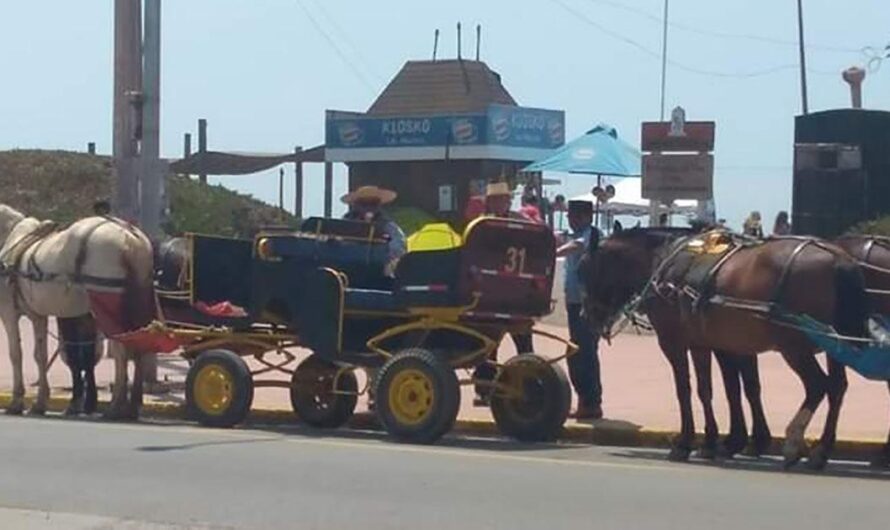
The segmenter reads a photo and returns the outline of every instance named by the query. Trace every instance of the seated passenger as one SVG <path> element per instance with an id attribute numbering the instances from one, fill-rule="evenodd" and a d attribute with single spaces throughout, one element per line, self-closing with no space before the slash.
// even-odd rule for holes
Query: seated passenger
<path id="1" fill-rule="evenodd" d="M 374 186 L 363 186 L 341 197 L 341 201 L 349 206 L 348 212 L 344 215 L 344 219 L 364 221 L 375 224 L 388 238 L 388 263 L 385 270 L 385 274 L 390 277 L 394 277 L 394 272 L 399 259 L 407 250 L 406 238 L 404 233 L 396 223 L 385 215 L 381 208 L 395 200 L 397 196 L 396 192 Z"/>
<path id="2" fill-rule="evenodd" d="M 516 219 L 528 221 L 530 219 L 520 212 L 511 211 L 513 197 L 508 183 L 504 182 L 489 183 L 486 189 L 485 206 L 486 210 L 484 215 L 496 217 Z"/>

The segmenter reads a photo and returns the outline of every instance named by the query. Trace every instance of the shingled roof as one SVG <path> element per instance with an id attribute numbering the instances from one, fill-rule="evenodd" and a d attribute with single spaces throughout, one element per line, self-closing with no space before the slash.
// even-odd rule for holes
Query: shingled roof
<path id="1" fill-rule="evenodd" d="M 518 105 L 501 82 L 500 76 L 489 68 L 484 62 L 463 60 L 444 60 L 440 61 L 408 61 L 368 110 L 368 115 L 381 116 L 403 116 L 483 112 L 491 104 Z"/>

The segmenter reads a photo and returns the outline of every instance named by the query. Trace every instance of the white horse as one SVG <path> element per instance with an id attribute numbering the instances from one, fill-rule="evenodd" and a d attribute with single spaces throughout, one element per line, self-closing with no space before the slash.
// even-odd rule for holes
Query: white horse
<path id="1" fill-rule="evenodd" d="M 90 217 L 76 222 L 65 229 L 56 231 L 48 223 L 29 218 L 7 206 L 0 204 L 0 317 L 7 332 L 10 356 L 14 373 L 13 401 L 6 413 L 22 413 L 25 390 L 22 373 L 22 355 L 18 324 L 21 315 L 27 315 L 33 323 L 35 339 L 35 357 L 38 369 L 38 395 L 30 413 L 41 414 L 45 412 L 49 395 L 47 376 L 47 317 L 75 318 L 92 313 L 101 332 L 108 338 L 142 327 L 150 322 L 155 310 L 153 290 L 153 259 L 151 242 L 141 231 L 125 222 L 111 217 Z M 108 349 L 116 364 L 112 401 L 106 416 L 113 418 L 136 418 L 142 398 L 142 365 L 138 353 L 126 351 L 122 344 L 112 340 Z M 128 395 L 127 358 L 133 358 L 135 366 L 132 395 Z"/>

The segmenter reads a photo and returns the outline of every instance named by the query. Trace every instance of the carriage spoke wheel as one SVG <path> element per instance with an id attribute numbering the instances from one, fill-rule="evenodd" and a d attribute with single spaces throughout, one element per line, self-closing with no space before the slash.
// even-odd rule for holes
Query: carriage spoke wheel
<path id="1" fill-rule="evenodd" d="M 522 441 L 532 442 L 553 440 L 557 437 L 568 416 L 571 400 L 570 388 L 565 373 L 560 367 L 532 354 L 523 354 L 510 359 L 503 367 L 497 381 L 497 387 L 491 398 L 491 408 L 495 421 L 502 433 Z"/>
<path id="2" fill-rule="evenodd" d="M 338 365 L 313 354 L 299 364 L 293 375 L 290 390 L 291 403 L 295 412 L 300 420 L 314 427 L 325 428 L 335 428 L 344 424 L 352 415 L 356 406 L 358 394 L 358 384 L 355 374 L 351 371 L 342 371 Z"/>
<path id="3" fill-rule="evenodd" d="M 240 423 L 246 418 L 252 403 L 254 387 L 249 369 L 243 359 L 233 352 L 225 350 L 209 350 L 201 353 L 190 367 L 186 381 L 186 403 L 189 416 L 203 425 L 218 427 L 230 427 Z"/>
<path id="4" fill-rule="evenodd" d="M 384 364 L 377 375 L 374 394 L 377 398 L 376 411 L 381 423 L 390 434 L 399 441 L 418 443 L 433 443 L 452 428 L 458 413 L 460 398 L 460 387 L 453 369 L 447 364 L 428 350 L 417 348 L 411 348 L 397 353 Z"/>

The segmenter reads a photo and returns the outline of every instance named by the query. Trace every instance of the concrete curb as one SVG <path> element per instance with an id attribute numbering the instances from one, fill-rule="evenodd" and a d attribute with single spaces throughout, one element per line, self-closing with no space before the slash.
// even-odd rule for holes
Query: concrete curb
<path id="1" fill-rule="evenodd" d="M 572 424 L 565 426 L 558 441 L 581 444 L 658 449 L 668 449 L 672 438 L 677 434 L 673 432 L 622 427 Z M 837 440 L 833 459 L 868 461 L 878 453 L 884 445 L 884 441 L 872 440 Z M 297 419 L 292 411 L 279 409 L 253 409 L 248 419 L 248 424 L 287 425 L 296 423 Z M 453 430 L 455 434 L 484 437 L 500 436 L 494 421 L 458 419 Z M 184 420 L 186 416 L 184 405 L 155 403 L 146 403 L 141 410 L 145 418 Z M 348 423 L 348 427 L 361 430 L 381 431 L 381 427 L 372 413 L 356 413 Z M 66 398 L 54 397 L 49 400 L 49 412 L 62 413 L 69 402 Z M 770 450 L 771 455 L 780 455 L 784 438 L 776 438 Z M 11 401 L 11 394 L 3 391 L 0 395 L 0 408 L 7 408 Z M 101 412 L 109 403 L 103 400 L 99 405 Z M 34 399 L 30 397 L 25 400 L 29 405 Z"/>

